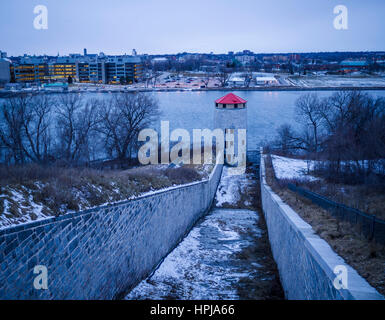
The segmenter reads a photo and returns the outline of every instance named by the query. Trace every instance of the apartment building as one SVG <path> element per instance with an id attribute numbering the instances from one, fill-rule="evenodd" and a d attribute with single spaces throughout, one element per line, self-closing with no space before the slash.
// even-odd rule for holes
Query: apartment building
<path id="1" fill-rule="evenodd" d="M 74 78 L 76 77 L 76 65 L 75 60 L 67 57 L 59 57 L 50 62 L 48 59 L 43 58 L 25 57 L 18 62 L 11 65 L 11 72 L 12 78 L 15 82 L 26 83 L 66 82 L 69 77 Z"/>
<path id="2" fill-rule="evenodd" d="M 109 57 L 105 63 L 106 79 L 106 83 L 113 84 L 120 83 L 124 83 L 131 84 L 135 82 L 138 82 L 141 76 L 142 71 L 140 58 L 136 57 L 119 56 L 117 57 Z"/>
<path id="3" fill-rule="evenodd" d="M 108 57 L 104 56 L 98 57 L 60 57 L 50 58 L 24 57 L 11 65 L 10 68 L 11 79 L 20 83 L 37 83 L 60 82 L 66 82 L 70 77 L 75 80 L 82 83 L 129 84 L 140 81 L 142 70 L 140 57 L 122 56 Z"/>
<path id="4" fill-rule="evenodd" d="M 76 60 L 72 58 L 66 57 L 58 57 L 55 62 L 50 62 L 48 65 L 48 71 L 49 79 L 53 82 L 59 81 L 60 82 L 66 82 L 70 76 L 74 80 L 76 76 Z"/>
<path id="5" fill-rule="evenodd" d="M 22 58 L 19 62 L 11 65 L 11 72 L 13 75 L 13 79 L 17 82 L 26 83 L 30 83 L 34 82 L 41 83 L 48 82 L 49 78 L 48 63 L 44 59 L 38 58 L 28 57 L 26 58 Z"/>
<path id="6" fill-rule="evenodd" d="M 83 61 L 78 61 L 76 64 L 76 80 L 82 83 L 94 83 L 117 84 L 123 83 L 127 84 L 131 84 L 139 81 L 142 71 L 140 58 L 137 57 L 121 56 L 111 57 L 99 59 L 88 59 L 84 58 Z"/>

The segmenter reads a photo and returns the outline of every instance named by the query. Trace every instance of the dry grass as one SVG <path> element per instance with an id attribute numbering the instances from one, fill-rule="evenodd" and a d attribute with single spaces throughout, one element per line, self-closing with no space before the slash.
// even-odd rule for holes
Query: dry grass
<path id="1" fill-rule="evenodd" d="M 359 210 L 368 214 L 376 215 L 379 218 L 385 220 L 385 193 L 383 189 L 375 186 L 367 185 L 358 185 L 336 184 L 325 182 L 306 182 L 296 181 L 298 185 L 328 198 L 334 201 Z"/>
<path id="2" fill-rule="evenodd" d="M 167 168 L 167 166 L 148 166 L 125 170 L 100 170 L 85 168 L 73 168 L 45 167 L 32 164 L 18 167 L 0 167 L 0 221 L 2 216 L 8 220 L 7 224 L 15 224 L 37 219 L 34 208 L 36 204 L 43 207 L 42 214 L 46 216 L 57 216 L 70 211 L 77 211 L 123 200 L 151 191 L 200 180 L 208 177 L 208 173 L 197 167 L 190 166 L 175 168 Z"/>
<path id="3" fill-rule="evenodd" d="M 356 228 L 348 223 L 340 221 L 332 217 L 330 213 L 323 209 L 313 204 L 311 201 L 296 194 L 287 189 L 274 178 L 273 168 L 268 158 L 265 162 L 266 168 L 266 178 L 267 182 L 283 201 L 293 208 L 305 221 L 311 225 L 316 233 L 322 238 L 327 241 L 334 251 L 338 254 L 374 287 L 382 294 L 385 295 L 385 246 L 369 241 L 362 236 Z"/>

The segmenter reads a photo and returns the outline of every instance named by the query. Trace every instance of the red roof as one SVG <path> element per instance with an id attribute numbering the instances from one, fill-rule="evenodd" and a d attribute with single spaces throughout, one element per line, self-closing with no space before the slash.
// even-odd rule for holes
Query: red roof
<path id="1" fill-rule="evenodd" d="M 230 93 L 215 101 L 216 103 L 225 104 L 242 104 L 247 102 L 247 101 L 243 99 L 232 93 Z"/>

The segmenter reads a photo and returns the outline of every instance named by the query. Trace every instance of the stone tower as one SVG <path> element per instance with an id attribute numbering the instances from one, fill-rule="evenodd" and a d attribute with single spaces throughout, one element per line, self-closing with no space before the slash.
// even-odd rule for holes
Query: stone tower
<path id="1" fill-rule="evenodd" d="M 247 130 L 247 101 L 239 97 L 232 93 L 230 93 L 225 96 L 215 101 L 214 129 L 220 129 L 224 130 L 225 136 L 225 163 L 231 166 L 239 165 L 240 162 L 246 164 L 246 160 L 247 140 L 246 136 Z"/>

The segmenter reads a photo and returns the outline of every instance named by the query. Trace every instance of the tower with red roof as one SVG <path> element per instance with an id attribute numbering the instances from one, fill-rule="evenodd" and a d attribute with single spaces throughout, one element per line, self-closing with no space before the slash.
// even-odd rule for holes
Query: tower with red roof
<path id="1" fill-rule="evenodd" d="M 240 97 L 232 93 L 230 93 L 215 101 L 214 125 L 214 129 L 220 129 L 224 130 L 225 136 L 225 163 L 233 166 L 242 162 L 246 163 L 246 154 L 247 147 L 246 145 L 247 141 L 246 137 L 247 129 L 247 101 Z"/>

